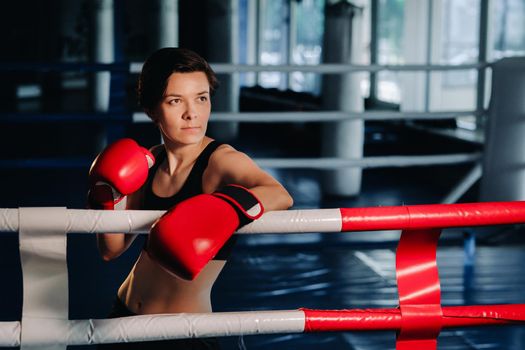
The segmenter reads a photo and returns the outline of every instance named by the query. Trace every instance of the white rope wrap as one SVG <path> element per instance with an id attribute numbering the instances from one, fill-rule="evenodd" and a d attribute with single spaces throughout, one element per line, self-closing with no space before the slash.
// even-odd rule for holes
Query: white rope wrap
<path id="1" fill-rule="evenodd" d="M 145 315 L 108 320 L 91 320 L 93 326 L 92 343 L 101 343 L 161 340 L 180 338 L 191 338 L 259 334 L 286 333 L 300 333 L 304 332 L 305 318 L 304 311 L 267 311 L 265 312 L 244 312 L 188 314 L 154 315 Z M 79 332 L 70 332 L 81 336 L 91 329 L 91 324 L 84 323 Z"/>
<path id="2" fill-rule="evenodd" d="M 66 208 L 20 208 L 19 213 L 19 223 L 20 256 L 23 275 L 23 299 L 21 341 L 21 349 L 57 350 L 66 348 L 66 337 L 68 326 L 68 276 L 66 252 L 67 248 L 66 235 Z"/>
<path id="3" fill-rule="evenodd" d="M 108 232 L 129 233 L 148 233 L 152 224 L 165 212 L 163 211 L 139 210 L 99 210 L 67 209 L 66 233 L 104 233 Z M 240 229 L 238 233 L 246 234 L 267 233 L 301 233 L 324 232 L 341 232 L 341 215 L 339 209 L 309 209 L 305 210 L 274 211 L 266 213 L 258 220 Z M 0 232 L 17 232 L 19 228 L 18 209 L 0 209 Z"/>
<path id="4" fill-rule="evenodd" d="M 341 213 L 339 209 L 310 209 L 308 210 L 273 211 L 265 214 L 259 219 L 250 224 L 243 227 L 237 232 L 244 234 L 269 233 L 283 233 L 283 231 L 290 233 L 299 233 L 332 232 L 340 232 L 342 227 Z"/>
<path id="5" fill-rule="evenodd" d="M 285 310 L 283 311 L 242 312 L 178 314 L 144 315 L 110 319 L 93 319 L 68 321 L 67 327 L 62 337 L 68 345 L 87 345 L 105 343 L 117 343 L 162 340 L 184 338 L 197 338 L 227 336 L 284 333 L 304 333 L 305 315 L 303 311 L 297 310 Z M 20 346 L 20 322 L 0 322 L 0 346 Z M 45 331 L 53 327 L 53 322 L 46 324 L 41 324 Z M 37 343 L 41 345 L 45 343 Z"/>
<path id="6" fill-rule="evenodd" d="M 149 232 L 152 223 L 162 215 L 166 211 L 122 210 L 109 211 L 107 210 L 68 210 L 68 227 L 67 232 L 88 233 L 120 232 L 129 233 L 142 233 Z"/>
<path id="7" fill-rule="evenodd" d="M 148 232 L 153 222 L 162 215 L 165 211 L 126 210 L 118 210 L 113 211 L 105 210 L 67 209 L 67 216 L 66 233 L 103 233 L 108 232 L 131 233 L 144 233 Z M 0 209 L 0 232 L 17 232 L 19 229 L 19 220 L 18 215 L 19 209 Z"/>

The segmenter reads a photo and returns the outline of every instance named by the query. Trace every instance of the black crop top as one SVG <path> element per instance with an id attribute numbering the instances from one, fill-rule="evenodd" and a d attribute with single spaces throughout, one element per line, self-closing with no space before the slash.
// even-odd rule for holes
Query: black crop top
<path id="1" fill-rule="evenodd" d="M 165 161 L 167 153 L 163 147 L 156 157 L 155 163 L 149 172 L 143 193 L 142 206 L 143 210 L 167 210 L 182 201 L 189 198 L 203 193 L 202 182 L 203 175 L 208 165 L 208 161 L 212 154 L 221 144 L 215 141 L 211 141 L 205 148 L 198 157 L 181 189 L 176 193 L 169 197 L 160 197 L 153 193 L 152 186 L 154 177 L 160 165 Z M 230 254 L 236 240 L 236 234 L 232 236 L 214 258 L 214 260 L 226 260 Z M 144 248 L 147 244 L 147 239 L 144 246 Z"/>

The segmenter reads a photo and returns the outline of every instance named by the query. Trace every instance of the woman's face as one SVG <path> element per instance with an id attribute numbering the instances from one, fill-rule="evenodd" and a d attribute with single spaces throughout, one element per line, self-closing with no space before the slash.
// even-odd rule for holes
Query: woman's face
<path id="1" fill-rule="evenodd" d="M 211 110 L 209 82 L 204 72 L 192 72 L 190 73 L 173 73 L 168 79 L 166 90 L 162 99 L 155 112 L 157 124 L 163 135 L 165 142 L 171 142 L 182 145 L 193 144 L 201 142 L 205 134 Z"/>

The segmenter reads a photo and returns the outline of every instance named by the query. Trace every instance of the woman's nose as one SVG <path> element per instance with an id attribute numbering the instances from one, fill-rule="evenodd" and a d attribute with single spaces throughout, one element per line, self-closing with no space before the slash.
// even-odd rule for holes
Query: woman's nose
<path id="1" fill-rule="evenodd" d="M 195 107 L 192 103 L 187 103 L 185 113 L 183 114 L 183 118 L 187 120 L 189 120 L 193 119 L 197 117 L 197 115 Z"/>

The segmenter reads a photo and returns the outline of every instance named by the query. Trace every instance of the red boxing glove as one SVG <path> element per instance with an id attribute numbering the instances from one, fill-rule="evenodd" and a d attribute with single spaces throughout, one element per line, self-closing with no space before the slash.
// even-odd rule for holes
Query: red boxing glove
<path id="1" fill-rule="evenodd" d="M 264 211 L 263 206 L 253 193 L 243 187 L 236 185 L 228 185 L 213 194 L 201 194 L 183 201 L 173 207 L 153 224 L 148 241 L 148 254 L 169 272 L 181 278 L 192 281 L 204 267 L 218 252 L 235 231 L 242 226 L 260 217 Z"/>
<path id="2" fill-rule="evenodd" d="M 108 146 L 104 151 L 97 156 L 92 165 L 89 172 L 90 188 L 88 195 L 88 204 L 90 208 L 103 209 L 125 209 L 125 196 L 136 191 L 146 182 L 149 168 L 154 164 L 154 157 L 148 150 L 140 146 L 133 139 L 125 138 L 117 141 Z"/>

